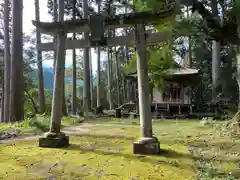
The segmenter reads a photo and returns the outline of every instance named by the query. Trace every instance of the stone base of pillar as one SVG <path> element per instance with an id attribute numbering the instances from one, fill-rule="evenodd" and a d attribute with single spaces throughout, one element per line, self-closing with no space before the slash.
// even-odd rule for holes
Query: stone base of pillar
<path id="1" fill-rule="evenodd" d="M 65 133 L 59 132 L 61 133 L 53 133 L 49 132 L 44 134 L 44 137 L 39 138 L 39 147 L 52 148 L 60 148 L 69 146 L 69 136 L 66 136 Z"/>
<path id="2" fill-rule="evenodd" d="M 138 141 L 133 143 L 133 153 L 136 154 L 144 154 L 148 155 L 146 154 L 152 155 L 159 154 L 160 152 L 160 143 L 156 137 L 148 138 L 144 138 L 146 137 L 139 139 Z"/>

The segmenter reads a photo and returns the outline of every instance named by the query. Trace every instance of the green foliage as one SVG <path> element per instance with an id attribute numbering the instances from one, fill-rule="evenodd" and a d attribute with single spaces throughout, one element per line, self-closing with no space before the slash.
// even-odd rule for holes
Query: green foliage
<path id="1" fill-rule="evenodd" d="M 41 134 L 48 131 L 50 126 L 50 117 L 46 115 L 41 115 L 37 114 L 36 116 L 31 118 L 27 118 L 24 120 L 20 122 L 16 122 L 13 124 L 0 124 L 0 131 L 4 131 L 8 132 L 9 129 L 13 129 L 17 130 L 22 134 L 30 134 L 28 135 L 37 134 Z M 83 119 L 77 116 L 75 117 L 63 117 L 61 122 L 62 126 L 78 125 L 79 124 L 83 122 Z"/>
<path id="2" fill-rule="evenodd" d="M 239 17 L 240 15 L 240 1 L 236 0 L 234 1 L 235 3 L 234 11 L 233 11 L 236 17 Z"/>
<path id="3" fill-rule="evenodd" d="M 151 82 L 151 84 L 155 87 L 160 89 L 163 88 L 164 84 L 164 77 L 166 74 L 166 70 L 167 70 L 172 67 L 172 61 L 173 61 L 172 57 L 172 53 L 169 45 L 165 45 L 155 48 L 149 48 L 148 51 L 148 67 L 149 75 Z M 134 54 L 128 64 L 126 64 L 125 69 L 125 73 L 128 74 L 136 72 L 136 54 Z"/>
<path id="4" fill-rule="evenodd" d="M 140 11 L 143 11 L 156 10 L 156 11 L 165 6 L 166 4 L 166 0 L 133 0 L 134 10 L 142 12 Z"/>
<path id="5" fill-rule="evenodd" d="M 150 58 L 149 69 L 151 84 L 155 85 L 153 86 L 160 89 L 163 88 L 164 82 L 164 77 L 166 74 L 166 70 L 167 70 L 171 67 L 173 60 L 171 51 L 165 46 L 166 47 L 161 47 L 161 50 L 155 51 L 150 51 Z M 160 60 L 159 58 L 160 56 Z"/>
<path id="6" fill-rule="evenodd" d="M 25 100 L 24 105 L 25 117 L 31 117 L 35 116 L 38 112 L 39 104 L 39 99 L 38 90 L 37 88 L 33 88 L 28 91 L 25 91 Z M 50 115 L 51 113 L 51 108 L 52 98 L 48 89 L 45 89 L 45 115 Z"/>
<path id="7" fill-rule="evenodd" d="M 73 125 L 77 125 L 83 122 L 85 120 L 79 116 L 72 116 L 70 117 L 63 117 L 62 120 L 62 125 L 64 126 Z"/>
<path id="8" fill-rule="evenodd" d="M 232 119 L 228 121 L 227 122 L 225 125 L 225 127 L 227 131 L 231 136 L 239 138 L 240 136 L 240 111 L 238 111 Z"/>

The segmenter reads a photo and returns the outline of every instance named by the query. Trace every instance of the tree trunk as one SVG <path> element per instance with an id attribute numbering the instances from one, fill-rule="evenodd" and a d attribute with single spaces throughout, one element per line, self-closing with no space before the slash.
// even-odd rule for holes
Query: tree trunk
<path id="1" fill-rule="evenodd" d="M 2 86 L 1 99 L 1 109 L 0 114 L 1 112 L 0 117 L 0 123 L 2 123 L 6 122 L 4 119 L 4 108 L 5 110 L 4 105 L 4 87 L 3 86 L 4 82 L 2 82 Z"/>
<path id="2" fill-rule="evenodd" d="M 84 48 L 84 92 L 84 110 L 86 114 L 86 115 L 88 119 L 88 113 L 91 112 L 91 103 L 90 86 L 90 73 L 89 56 L 89 48 Z M 84 18 L 88 18 L 88 2 L 89 1 L 85 0 L 83 2 L 83 9 L 84 13 L 83 13 Z M 84 39 L 87 40 L 89 39 L 89 32 L 84 32 Z"/>
<path id="3" fill-rule="evenodd" d="M 128 80 L 126 80 L 127 92 L 126 91 L 127 98 L 127 102 L 130 102 L 132 99 L 132 87 L 131 80 L 126 79 Z"/>
<path id="4" fill-rule="evenodd" d="M 101 63 L 100 65 L 101 61 L 100 63 L 101 55 L 101 50 L 99 46 L 97 49 L 97 107 L 101 107 L 101 100 L 100 96 L 101 80 Z"/>
<path id="5" fill-rule="evenodd" d="M 16 121 L 20 121 L 24 119 L 24 106 L 23 108 L 24 102 L 24 88 L 23 67 L 23 36 L 22 19 L 22 15 L 23 1 L 21 0 L 12 0 L 12 43 L 11 70 L 11 86 L 10 90 L 11 108 L 12 113 L 10 118 L 12 122 Z"/>
<path id="6" fill-rule="evenodd" d="M 189 46 L 188 51 L 189 55 L 188 53 L 189 56 L 188 59 L 189 57 L 188 68 L 192 68 L 193 64 L 192 48 L 192 39 L 191 35 L 188 36 L 188 40 Z M 191 103 L 192 95 L 192 87 L 189 87 L 189 97 L 190 101 L 187 103 Z M 190 20 L 189 7 L 188 5 L 187 7 L 187 14 L 188 20 Z"/>
<path id="7" fill-rule="evenodd" d="M 112 96 L 112 80 L 111 65 L 111 53 L 108 47 L 108 53 L 107 51 L 108 55 L 108 71 L 107 69 L 108 73 L 108 95 L 109 109 L 111 110 L 113 109 Z"/>
<path id="8" fill-rule="evenodd" d="M 240 109 L 240 44 L 238 44 L 236 56 L 237 62 L 237 68 L 236 77 L 238 84 L 239 95 L 238 106 L 239 111 Z M 237 17 L 237 22 L 238 26 L 237 27 L 238 37 L 240 40 L 240 20 L 239 16 L 235 16 Z M 236 7 L 240 7 L 240 3 L 236 1 L 235 4 Z M 239 4 L 236 4 L 237 3 Z"/>
<path id="9" fill-rule="evenodd" d="M 89 48 L 84 48 L 84 88 L 83 93 L 84 109 L 86 117 L 88 118 L 88 113 L 90 112 L 91 106 L 91 102 L 90 85 L 90 73 L 89 56 Z M 87 0 L 84 0 L 83 3 L 84 18 L 87 18 L 88 16 L 88 4 Z M 84 39 L 87 40 L 89 39 L 89 34 L 88 32 L 84 32 Z"/>
<path id="10" fill-rule="evenodd" d="M 35 114 L 39 112 L 38 109 L 38 108 L 34 100 L 28 92 L 27 90 L 24 90 L 26 94 L 30 100 L 34 109 L 34 112 Z"/>
<path id="11" fill-rule="evenodd" d="M 192 38 L 190 34 L 188 37 L 188 43 L 189 45 L 188 50 L 189 56 L 189 60 L 188 64 L 189 68 L 192 68 L 192 62 L 193 64 L 192 59 Z M 189 7 L 187 5 L 187 17 L 190 22 L 190 20 Z"/>
<path id="12" fill-rule="evenodd" d="M 90 47 L 89 56 L 90 70 L 90 89 L 91 103 L 91 109 L 95 108 L 94 107 L 93 91 L 93 87 L 94 89 L 93 84 L 93 77 L 92 73 L 93 75 L 92 66 L 92 56 L 91 49 Z"/>
<path id="13" fill-rule="evenodd" d="M 97 49 L 97 106 L 98 108 L 101 107 L 101 100 L 100 96 L 101 76 L 101 61 L 100 63 L 101 57 L 101 49 L 99 46 Z M 100 2 L 98 5 L 98 13 L 100 13 Z"/>
<path id="14" fill-rule="evenodd" d="M 238 85 L 239 96 L 238 103 L 238 108 L 240 111 L 240 46 L 238 45 L 236 53 L 237 65 L 236 78 Z M 240 22 L 238 26 L 239 32 L 238 31 L 239 34 L 239 38 L 240 36 Z"/>
<path id="15" fill-rule="evenodd" d="M 239 97 L 238 102 L 238 109 L 240 112 L 240 70 L 237 70 L 237 77 L 236 77 L 238 85 L 239 96 L 238 99 Z M 240 64 L 240 57 L 239 60 L 237 60 Z M 237 53 L 240 55 L 240 52 Z M 238 67 L 238 69 L 239 69 L 239 68 Z"/>
<path id="16" fill-rule="evenodd" d="M 76 51 L 74 48 L 73 50 L 72 53 L 73 51 L 72 57 L 73 55 L 72 60 L 72 114 L 74 114 L 75 115 L 77 111 L 76 108 L 76 99 L 77 97 L 76 92 L 77 88 L 76 79 Z M 77 39 L 76 38 L 75 36 L 76 36 L 74 32 L 73 35 L 73 40 Z"/>
<path id="17" fill-rule="evenodd" d="M 57 55 L 55 67 L 54 80 L 53 96 L 52 101 L 51 123 L 50 126 L 50 132 L 56 133 L 60 133 L 61 121 L 62 110 L 63 90 L 64 81 L 65 67 L 65 40 L 66 36 L 65 32 L 61 30 L 61 31 L 58 32 L 57 39 Z M 64 21 L 64 3 L 59 3 L 61 4 L 58 4 L 59 9 L 59 13 L 58 20 L 60 22 Z M 61 0 L 57 1 L 60 2 L 60 1 Z"/>
<path id="18" fill-rule="evenodd" d="M 220 84 L 220 76 L 219 78 L 220 74 L 220 43 L 217 41 L 213 41 L 212 44 L 212 100 L 215 104 L 217 100 L 218 88 Z"/>
<path id="19" fill-rule="evenodd" d="M 117 83 L 116 81 L 117 86 L 116 90 L 117 88 L 117 104 L 119 108 L 120 105 L 120 81 L 119 83 L 120 80 L 119 75 L 120 77 L 119 66 L 119 61 L 116 48 L 115 46 L 115 52 L 116 58 L 115 56 L 116 62 L 116 79 Z"/>
<path id="20" fill-rule="evenodd" d="M 126 99 L 127 101 L 126 88 L 126 81 L 123 76 L 122 81 L 122 87 L 123 87 L 122 91 L 123 95 L 123 99 L 122 103 L 125 103 Z"/>
<path id="21" fill-rule="evenodd" d="M 126 91 L 125 92 L 127 100 L 127 102 L 131 101 L 131 95 L 130 97 L 131 91 L 131 85 L 128 79 L 127 81 L 126 79 L 125 83 Z M 128 63 L 129 62 L 128 51 L 128 47 L 126 44 L 124 53 L 125 59 L 125 63 Z"/>
<path id="22" fill-rule="evenodd" d="M 212 41 L 212 99 L 213 103 L 216 103 L 217 99 L 218 90 L 220 83 L 220 42 L 216 41 L 218 40 L 213 40 L 215 41 Z M 218 12 L 218 5 L 217 0 L 212 0 L 212 10 L 213 14 L 219 21 L 220 23 Z"/>
<path id="23" fill-rule="evenodd" d="M 73 49 L 72 54 L 72 114 L 76 115 L 75 114 L 77 113 L 77 106 L 76 108 L 77 104 L 76 102 L 77 96 L 77 86 L 76 79 L 77 81 L 76 74 L 76 51 L 77 50 Z M 73 20 L 77 19 L 76 18 L 76 0 L 74 0 L 73 3 L 74 3 L 73 14 Z M 76 34 L 74 32 L 73 34 L 73 40 L 77 39 L 76 38 Z"/>
<path id="24" fill-rule="evenodd" d="M 37 52 L 37 59 L 38 77 L 38 86 L 39 104 L 39 110 L 42 115 L 45 111 L 45 103 L 44 86 L 43 72 L 42 65 L 42 52 L 40 48 L 41 40 L 41 35 L 38 28 L 37 27 L 36 34 L 36 38 L 37 42 L 36 46 Z M 39 8 L 39 0 L 35 0 L 35 11 L 36 21 L 40 21 Z"/>
<path id="25" fill-rule="evenodd" d="M 10 119 L 10 72 L 11 65 L 10 52 L 10 45 L 9 26 L 10 17 L 9 10 L 9 4 L 10 6 L 9 0 L 5 0 L 4 3 L 4 80 L 3 84 L 4 84 L 2 91 L 2 101 L 3 106 L 1 106 L 1 110 L 4 112 L 2 118 L 3 122 L 8 122 Z"/>
<path id="26" fill-rule="evenodd" d="M 131 101 L 130 100 L 129 96 L 130 92 L 128 80 L 124 80 L 124 92 L 127 102 Z M 125 63 L 128 63 L 129 62 L 128 51 L 128 47 L 126 44 L 124 54 L 125 59 Z M 129 7 L 125 6 L 125 13 L 128 13 L 128 8 Z M 125 35 L 127 35 L 127 28 L 125 28 Z M 128 0 L 125 1 L 128 3 Z"/>

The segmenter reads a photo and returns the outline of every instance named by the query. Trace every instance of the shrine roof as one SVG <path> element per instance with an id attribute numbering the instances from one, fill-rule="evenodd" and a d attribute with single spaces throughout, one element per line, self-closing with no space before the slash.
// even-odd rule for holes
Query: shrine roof
<path id="1" fill-rule="evenodd" d="M 171 76 L 175 75 L 173 76 L 188 75 L 196 75 L 200 74 L 200 71 L 198 69 L 186 68 L 172 68 L 168 70 L 166 70 L 166 74 Z M 137 77 L 137 72 L 132 72 L 134 73 L 130 73 L 126 76 L 134 77 Z M 149 72 L 149 76 L 151 75 Z"/>
<path id="2" fill-rule="evenodd" d="M 174 68 L 176 69 L 171 69 L 167 70 L 167 74 L 172 75 L 191 75 L 191 74 L 193 75 L 198 74 L 200 73 L 198 69 L 186 68 Z"/>
<path id="3" fill-rule="evenodd" d="M 181 65 L 175 61 L 174 60 L 173 67 L 173 68 L 166 70 L 166 76 L 164 77 L 165 81 L 170 82 L 175 82 L 187 85 L 191 85 L 198 84 L 201 80 L 201 73 L 198 69 L 192 68 L 186 68 Z M 134 73 L 129 73 L 126 78 L 129 79 L 136 80 L 137 76 L 137 72 L 132 72 Z M 149 75 L 150 76 L 151 76 L 150 72 Z"/>
<path id="4" fill-rule="evenodd" d="M 186 68 L 181 65 L 175 61 L 173 63 L 173 68 L 166 70 L 166 75 L 173 76 L 192 75 L 196 75 L 200 74 L 200 71 L 198 69 L 192 68 Z M 131 73 L 130 73 L 126 76 L 133 77 L 137 77 L 137 72 L 133 72 Z M 151 75 L 150 72 L 149 75 Z"/>

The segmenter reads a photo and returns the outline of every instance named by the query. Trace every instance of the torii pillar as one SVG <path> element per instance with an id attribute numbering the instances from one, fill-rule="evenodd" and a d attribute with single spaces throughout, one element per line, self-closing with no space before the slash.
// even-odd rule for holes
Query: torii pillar
<path id="1" fill-rule="evenodd" d="M 65 42 L 66 34 L 64 29 L 59 29 L 58 33 L 57 34 L 57 54 L 55 67 L 54 80 L 53 96 L 52 101 L 52 110 L 51 114 L 50 131 L 44 134 L 44 137 L 39 138 L 39 147 L 59 148 L 61 147 L 68 146 L 69 144 L 69 137 L 64 134 L 64 133 L 60 131 L 61 125 L 62 103 L 63 88 L 64 80 L 65 58 Z M 62 0 L 58 0 L 58 21 L 63 23 L 64 19 L 64 3 Z"/>
<path id="2" fill-rule="evenodd" d="M 145 25 L 143 24 L 138 24 L 136 27 L 136 37 L 137 59 L 137 66 L 138 88 L 139 106 L 140 120 L 141 138 L 136 142 L 134 142 L 133 146 L 133 150 L 134 154 L 159 154 L 160 150 L 160 144 L 157 138 L 153 137 L 152 128 L 152 117 L 150 108 L 149 89 L 148 68 L 147 48 L 146 43 Z"/>

